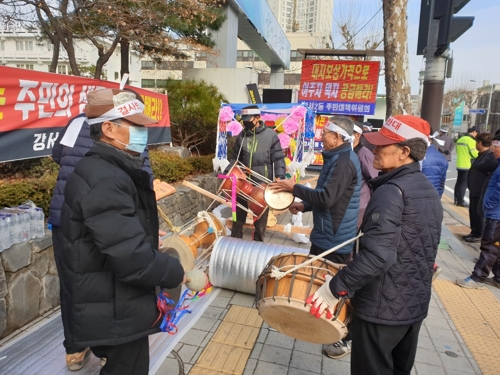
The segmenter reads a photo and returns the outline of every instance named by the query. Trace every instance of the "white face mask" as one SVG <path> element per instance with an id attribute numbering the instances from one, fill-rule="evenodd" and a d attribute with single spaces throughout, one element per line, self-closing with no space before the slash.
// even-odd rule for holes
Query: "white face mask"
<path id="1" fill-rule="evenodd" d="M 133 152 L 142 153 L 146 149 L 148 138 L 148 129 L 143 126 L 135 126 L 113 123 L 119 126 L 124 126 L 128 128 L 129 132 L 129 143 L 125 144 L 115 139 L 115 141 L 119 143 L 124 146 L 128 150 Z"/>

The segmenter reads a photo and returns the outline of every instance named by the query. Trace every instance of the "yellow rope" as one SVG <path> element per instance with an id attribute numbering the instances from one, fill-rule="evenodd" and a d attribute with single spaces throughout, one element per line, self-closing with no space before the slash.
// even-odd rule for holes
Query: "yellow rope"
<path id="1" fill-rule="evenodd" d="M 180 229 L 180 227 L 178 227 L 174 226 L 168 217 L 163 211 L 159 205 L 157 205 L 158 211 L 158 212 L 161 217 L 167 224 L 170 228 L 173 233 L 179 233 Z"/>

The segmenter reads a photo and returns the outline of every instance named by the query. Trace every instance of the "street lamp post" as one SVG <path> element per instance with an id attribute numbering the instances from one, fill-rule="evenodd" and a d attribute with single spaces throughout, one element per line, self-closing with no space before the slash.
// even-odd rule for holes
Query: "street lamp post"
<path id="1" fill-rule="evenodd" d="M 488 125 L 489 117 L 491 109 L 491 104 L 493 92 L 493 84 L 491 84 L 490 87 L 490 93 L 487 110 L 486 119 L 486 132 L 488 129 Z"/>

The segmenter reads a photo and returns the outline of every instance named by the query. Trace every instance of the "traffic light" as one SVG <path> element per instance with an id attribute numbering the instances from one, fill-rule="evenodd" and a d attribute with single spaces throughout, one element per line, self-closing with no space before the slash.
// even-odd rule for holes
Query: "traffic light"
<path id="1" fill-rule="evenodd" d="M 434 0 L 433 20 L 439 20 L 439 27 L 437 43 L 437 49 L 434 56 L 439 56 L 448 48 L 450 43 L 455 41 L 473 25 L 474 17 L 467 16 L 463 17 L 453 16 L 462 9 L 470 0 Z"/>
<path id="2" fill-rule="evenodd" d="M 428 37 L 432 19 L 439 20 L 439 27 L 437 47 L 435 55 L 439 56 L 448 48 L 449 44 L 457 39 L 472 26 L 475 17 L 457 17 L 453 15 L 458 12 L 471 0 L 421 0 L 421 7 L 417 50 L 417 55 L 423 55 L 428 43 Z"/>

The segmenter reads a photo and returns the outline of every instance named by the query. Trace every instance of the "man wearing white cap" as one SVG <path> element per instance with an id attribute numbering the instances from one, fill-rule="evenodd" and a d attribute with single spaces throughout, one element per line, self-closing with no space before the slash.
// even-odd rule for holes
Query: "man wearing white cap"
<path id="1" fill-rule="evenodd" d="M 158 217 L 154 190 L 151 186 L 149 173 L 141 169 L 144 160 L 139 155 L 145 150 L 148 136 L 147 126 L 158 122 L 143 114 L 144 106 L 133 93 L 116 89 L 90 91 L 85 111 L 90 127 L 90 135 L 95 145 L 77 165 L 67 181 L 61 215 L 62 247 L 59 265 L 61 282 L 61 313 L 65 330 L 65 339 L 71 347 L 90 348 L 94 355 L 107 360 L 99 374 L 147 374 L 149 369 L 149 354 L 148 335 L 159 332 L 159 314 L 155 297 L 155 286 L 174 288 L 185 280 L 184 271 L 178 260 L 158 251 Z"/>
<path id="2" fill-rule="evenodd" d="M 351 261 L 332 278 L 327 275 L 327 282 L 307 301 L 312 304 L 311 315 L 332 314 L 339 298 L 345 297 L 351 298 L 354 317 L 350 330 L 352 338 L 351 371 L 352 375 L 381 374 L 393 374 L 410 375 L 417 350 L 418 336 L 422 322 L 427 316 L 430 299 L 434 263 L 440 238 L 443 210 L 437 192 L 420 170 L 418 161 L 422 160 L 426 152 L 430 130 L 429 122 L 414 116 L 402 115 L 388 118 L 379 132 L 364 134 L 370 142 L 376 145 L 374 152 L 374 167 L 382 173 L 369 182 L 374 191 L 365 213 L 361 229 L 364 234 L 360 241 L 360 250 Z"/>
<path id="3" fill-rule="evenodd" d="M 243 123 L 244 130 L 237 136 L 234 147 L 234 155 L 236 160 L 232 160 L 232 166 L 237 160 L 258 174 L 272 181 L 278 178 L 283 180 L 286 176 L 286 166 L 283 152 L 280 141 L 276 133 L 273 129 L 267 127 L 260 118 L 260 111 L 259 107 L 255 105 L 243 107 L 241 113 L 241 119 Z M 238 238 L 243 238 L 243 227 L 246 222 L 247 212 L 239 206 L 248 207 L 248 201 L 238 196 L 237 200 L 239 204 L 236 208 L 236 213 L 237 221 L 233 223 L 231 237 Z M 260 242 L 264 241 L 265 234 L 268 220 L 269 209 L 265 209 L 259 218 L 253 222 L 254 228 L 252 235 L 252 239 Z M 264 182 L 257 177 L 251 177 L 255 182 L 260 183 Z M 230 170 L 228 166 L 226 173 Z"/>
<path id="4" fill-rule="evenodd" d="M 356 236 L 361 184 L 361 172 L 358 158 L 352 149 L 353 136 L 353 121 L 346 117 L 338 116 L 330 118 L 323 130 L 322 138 L 323 144 L 323 165 L 315 188 L 309 188 L 303 185 L 295 184 L 293 180 L 279 181 L 271 186 L 274 190 L 292 192 L 294 196 L 300 198 L 303 202 L 294 202 L 289 209 L 292 213 L 313 211 L 313 229 L 310 235 L 311 245 L 310 254 L 317 255 L 324 252 Z M 344 264 L 350 260 L 353 247 L 351 243 L 325 257 L 332 262 Z"/>
<path id="5" fill-rule="evenodd" d="M 439 145 L 437 146 L 437 150 L 443 154 L 448 162 L 449 162 L 453 159 L 452 158 L 451 154 L 455 146 L 453 139 L 448 135 L 448 127 L 445 125 L 441 125 L 440 130 L 440 135 L 435 138 L 442 141 L 444 141 L 444 145 Z"/>

